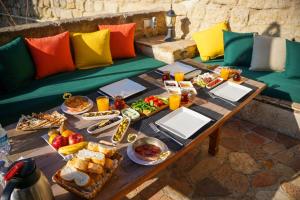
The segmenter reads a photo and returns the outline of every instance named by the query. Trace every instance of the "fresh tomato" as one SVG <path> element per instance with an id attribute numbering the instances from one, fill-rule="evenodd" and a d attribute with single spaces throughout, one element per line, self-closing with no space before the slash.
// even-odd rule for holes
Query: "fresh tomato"
<path id="1" fill-rule="evenodd" d="M 159 99 L 158 102 L 158 103 L 160 106 L 164 105 L 163 101 Z"/>
<path id="2" fill-rule="evenodd" d="M 149 103 L 150 101 L 149 97 L 148 97 L 144 99 L 144 102 Z"/>
<path id="3" fill-rule="evenodd" d="M 160 107 L 159 103 L 158 102 L 154 102 L 153 106 L 154 105 L 156 107 Z"/>
<path id="4" fill-rule="evenodd" d="M 150 101 L 151 100 L 152 100 L 156 97 L 154 96 L 150 96 L 148 97 Z"/>

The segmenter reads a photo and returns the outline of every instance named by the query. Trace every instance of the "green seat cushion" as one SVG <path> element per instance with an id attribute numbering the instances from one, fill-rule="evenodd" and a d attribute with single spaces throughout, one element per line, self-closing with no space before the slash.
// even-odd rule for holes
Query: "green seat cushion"
<path id="1" fill-rule="evenodd" d="M 5 124 L 16 122 L 21 114 L 28 114 L 32 112 L 39 112 L 48 110 L 52 107 L 60 105 L 63 102 L 62 97 L 63 93 L 69 92 L 75 95 L 78 94 L 85 95 L 96 91 L 99 87 L 122 79 L 144 73 L 164 65 L 166 64 L 162 62 L 145 56 L 138 56 L 135 58 L 116 61 L 114 65 L 107 67 L 84 70 L 80 70 L 59 74 L 39 80 L 36 80 L 31 83 L 29 87 L 23 89 L 7 95 L 0 97 L 0 123 Z"/>
<path id="2" fill-rule="evenodd" d="M 298 42 L 288 41 L 287 39 L 286 44 L 286 58 L 285 73 L 287 78 L 300 78 L 300 43 Z"/>
<path id="3" fill-rule="evenodd" d="M 0 83 L 4 88 L 8 92 L 16 89 L 26 85 L 34 78 L 35 68 L 27 48 L 22 37 L 17 37 L 17 38 L 4 45 L 0 47 Z"/>
<path id="4" fill-rule="evenodd" d="M 249 67 L 251 63 L 253 44 L 254 39 L 253 38 L 253 33 L 239 33 L 227 31 L 223 31 L 224 43 L 224 65 L 229 66 L 240 66 Z"/>
<path id="5" fill-rule="evenodd" d="M 264 95 L 293 102 L 295 102 L 300 103 L 300 78 L 290 79 L 286 78 L 285 73 L 283 72 L 270 72 L 252 71 L 247 67 L 235 67 L 243 70 L 242 75 L 248 78 L 262 82 L 264 82 L 268 87 L 261 93 Z M 224 65 L 224 63 L 222 59 L 218 59 L 213 61 L 205 62 L 204 63 L 212 65 L 218 64 L 220 65 Z M 197 57 L 193 60 L 200 61 L 201 61 L 200 57 Z"/>

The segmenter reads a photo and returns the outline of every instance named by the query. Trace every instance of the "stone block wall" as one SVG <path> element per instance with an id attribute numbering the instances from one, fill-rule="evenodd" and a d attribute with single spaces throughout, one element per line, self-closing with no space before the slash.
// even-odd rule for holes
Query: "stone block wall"
<path id="1" fill-rule="evenodd" d="M 52 21 L 39 23 L 26 24 L 17 26 L 12 26 L 0 28 L 0 45 L 5 43 L 18 36 L 31 37 L 42 37 L 54 35 L 65 31 L 76 32 L 89 32 L 98 31 L 98 24 L 115 24 L 130 23 L 134 22 L 136 25 L 135 37 L 136 39 L 146 36 L 153 36 L 165 34 L 166 30 L 165 17 L 165 11 L 138 11 L 138 12 L 110 14 L 92 16 L 90 17 L 84 17 L 73 19 L 65 19 L 56 21 Z M 148 28 L 144 30 L 144 18 L 150 18 L 155 16 L 157 20 L 157 25 L 156 29 Z"/>
<path id="2" fill-rule="evenodd" d="M 173 0 L 175 13 L 178 13 L 176 31 L 178 37 L 186 38 L 190 38 L 193 32 L 204 29 L 215 23 L 226 20 L 230 22 L 231 27 L 233 31 L 245 32 L 249 31 L 267 35 L 280 36 L 289 39 L 294 38 L 300 42 L 300 0 Z M 101 14 L 110 14 L 114 13 L 156 9 L 165 10 L 169 9 L 171 0 L 29 0 L 30 8 L 27 13 L 31 17 L 43 20 L 52 20 L 90 16 Z M 16 15 L 20 15 L 25 16 L 26 0 L 9 0 L 3 1 L 7 6 L 10 12 Z M 0 25 L 5 23 L 4 17 L 0 17 Z"/>

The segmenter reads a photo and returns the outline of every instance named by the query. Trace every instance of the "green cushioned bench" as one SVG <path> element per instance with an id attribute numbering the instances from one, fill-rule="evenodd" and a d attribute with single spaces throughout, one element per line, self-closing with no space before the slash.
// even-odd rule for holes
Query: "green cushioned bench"
<path id="1" fill-rule="evenodd" d="M 249 68 L 245 67 L 236 67 L 243 70 L 243 76 L 252 79 L 266 83 L 268 87 L 261 94 L 271 97 L 286 100 L 288 101 L 300 103 L 300 78 L 296 79 L 289 79 L 285 77 L 284 73 L 278 72 L 268 72 L 250 71 Z M 223 63 L 223 59 L 216 59 L 209 62 L 204 62 L 207 64 L 217 64 L 222 65 Z M 200 57 L 197 57 L 193 60 L 200 61 L 201 61 Z"/>
<path id="2" fill-rule="evenodd" d="M 30 85 L 15 92 L 1 96 L 0 97 L 0 122 L 3 126 L 17 121 L 21 114 L 28 114 L 32 112 L 39 112 L 47 110 L 62 103 L 62 96 L 64 92 L 69 92 L 75 95 L 78 94 L 85 95 L 96 91 L 99 87 L 125 78 L 135 76 L 165 65 L 163 62 L 144 56 L 138 56 L 135 58 L 116 61 L 112 66 L 86 70 L 77 70 L 73 72 L 63 73 L 59 74 L 39 80 L 34 80 Z"/>

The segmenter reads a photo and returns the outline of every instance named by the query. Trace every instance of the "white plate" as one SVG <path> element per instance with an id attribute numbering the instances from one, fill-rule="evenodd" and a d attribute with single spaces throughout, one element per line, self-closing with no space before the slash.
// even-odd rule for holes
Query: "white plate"
<path id="1" fill-rule="evenodd" d="M 180 107 L 157 121 L 156 120 L 156 124 L 162 127 L 176 135 L 184 139 L 187 139 L 195 133 L 201 128 L 211 121 L 211 119 L 201 114 L 190 109 L 184 107 Z"/>
<path id="2" fill-rule="evenodd" d="M 67 161 L 71 159 L 73 156 L 73 154 L 65 155 L 64 155 L 60 153 L 48 142 L 49 138 L 48 134 L 45 134 L 41 136 L 48 144 L 51 148 L 57 152 L 63 159 Z"/>
<path id="3" fill-rule="evenodd" d="M 132 143 L 128 145 L 127 150 L 127 154 L 130 159 L 131 160 L 136 163 L 142 165 L 148 166 L 152 165 L 156 165 L 160 163 L 161 163 L 167 159 L 160 159 L 153 161 L 146 161 L 139 158 L 135 155 L 132 145 Z M 165 148 L 166 150 L 164 151 L 168 151 L 168 148 L 165 144 Z"/>
<path id="4" fill-rule="evenodd" d="M 124 98 L 126 98 L 140 92 L 145 90 L 146 88 L 140 84 L 137 83 L 129 79 L 125 79 L 118 81 L 100 88 L 98 89 L 100 90 L 106 94 L 112 97 L 121 96 Z"/>
<path id="5" fill-rule="evenodd" d="M 98 122 L 87 128 L 87 132 L 90 134 L 96 134 L 106 130 L 119 124 L 120 124 L 123 118 L 122 116 L 118 116 L 116 117 L 120 119 L 119 120 L 104 127 L 97 129 L 93 131 L 91 130 L 93 127 L 98 125 L 100 123 Z"/>
<path id="6" fill-rule="evenodd" d="M 161 72 L 165 71 L 169 71 L 171 76 L 174 76 L 174 73 L 177 72 L 184 72 L 182 73 L 186 74 L 192 71 L 196 70 L 197 69 L 189 65 L 179 62 L 175 62 L 175 63 L 164 66 L 157 69 L 157 70 Z"/>
<path id="7" fill-rule="evenodd" d="M 218 96 L 231 101 L 236 102 L 238 101 L 252 90 L 252 89 L 238 84 L 231 82 L 227 81 L 222 84 L 216 87 L 210 91 L 212 93 Z"/>
<path id="8" fill-rule="evenodd" d="M 81 115 L 82 119 L 87 120 L 95 120 L 110 119 L 116 117 L 120 115 L 120 111 L 116 110 L 112 110 L 116 112 L 116 114 L 104 115 L 90 117 L 84 116 L 89 113 L 83 113 L 85 114 Z M 109 111 L 100 111 L 96 112 L 89 112 L 92 113 L 100 113 L 111 112 Z"/>
<path id="9" fill-rule="evenodd" d="M 77 115 L 82 114 L 86 112 L 87 112 L 92 109 L 94 104 L 92 100 L 85 96 L 83 97 L 86 97 L 88 99 L 90 106 L 83 110 L 79 112 L 73 112 L 69 111 L 67 107 L 66 107 L 64 103 L 61 105 L 61 110 L 65 113 L 72 115 Z"/>

